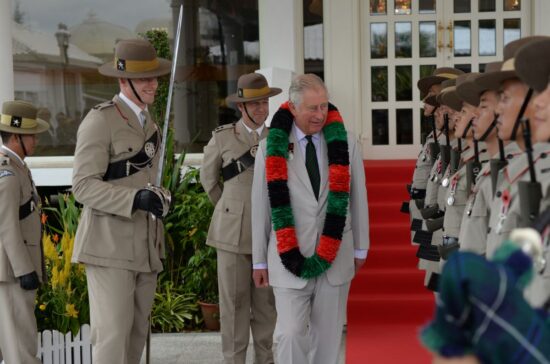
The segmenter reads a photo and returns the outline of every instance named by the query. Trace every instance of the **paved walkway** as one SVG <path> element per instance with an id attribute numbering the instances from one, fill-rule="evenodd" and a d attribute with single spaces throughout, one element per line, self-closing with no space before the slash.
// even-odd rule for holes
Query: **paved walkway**
<path id="1" fill-rule="evenodd" d="M 216 331 L 215 333 L 196 333 L 174 334 L 153 334 L 151 348 L 151 357 L 150 364 L 213 364 L 222 363 L 221 344 L 221 335 Z M 339 364 L 344 364 L 345 360 L 345 334 L 343 335 Z M 253 347 L 250 343 L 246 364 L 253 364 Z M 141 363 L 145 364 L 145 353 Z"/>

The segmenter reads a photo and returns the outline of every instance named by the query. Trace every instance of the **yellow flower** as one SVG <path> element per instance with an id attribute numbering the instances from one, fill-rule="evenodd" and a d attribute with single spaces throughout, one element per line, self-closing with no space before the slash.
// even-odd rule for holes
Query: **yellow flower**
<path id="1" fill-rule="evenodd" d="M 44 254 L 46 258 L 52 261 L 56 261 L 59 257 L 55 246 L 51 239 L 50 235 L 48 235 L 44 233 L 43 236 L 43 242 Z"/>
<path id="2" fill-rule="evenodd" d="M 188 234 L 189 237 L 193 236 L 197 231 L 198 230 L 196 226 L 195 228 L 192 229 Z"/>
<path id="3" fill-rule="evenodd" d="M 40 311 L 45 311 L 46 307 L 46 305 L 45 304 L 41 304 L 39 307 Z"/>
<path id="4" fill-rule="evenodd" d="M 53 289 L 57 288 L 57 287 L 59 283 L 59 272 L 57 266 L 53 266 L 51 270 L 51 276 L 52 274 L 51 280 L 51 284 Z"/>
<path id="5" fill-rule="evenodd" d="M 78 313 L 79 313 L 75 308 L 74 304 L 66 304 L 66 313 L 68 317 L 77 318 L 78 318 Z"/>

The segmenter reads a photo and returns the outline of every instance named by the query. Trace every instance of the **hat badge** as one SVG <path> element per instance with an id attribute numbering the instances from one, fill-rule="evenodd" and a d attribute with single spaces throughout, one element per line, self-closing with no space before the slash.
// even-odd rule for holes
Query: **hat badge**
<path id="1" fill-rule="evenodd" d="M 243 90 L 242 88 L 238 88 L 238 97 L 243 97 L 244 93 L 243 94 Z"/>
<path id="2" fill-rule="evenodd" d="M 10 124 L 10 126 L 20 128 L 22 123 L 22 118 L 19 116 L 12 116 Z"/>
<path id="3" fill-rule="evenodd" d="M 125 71 L 126 69 L 125 60 L 121 59 L 118 59 L 117 62 L 117 70 L 121 71 Z"/>

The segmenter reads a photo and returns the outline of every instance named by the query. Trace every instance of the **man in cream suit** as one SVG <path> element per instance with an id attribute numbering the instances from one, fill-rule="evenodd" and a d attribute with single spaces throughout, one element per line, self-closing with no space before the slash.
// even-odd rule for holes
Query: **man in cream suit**
<path id="1" fill-rule="evenodd" d="M 23 159 L 33 154 L 37 140 L 37 134 L 49 130 L 49 124 L 37 117 L 37 108 L 25 101 L 5 101 L 2 106 L 2 112 L 0 116 L 0 134 L 2 141 L 0 148 L 0 200 L 2 204 L 2 217 L 0 221 L 0 363 L 4 359 L 6 364 L 38 364 L 37 353 L 37 327 L 34 310 L 37 289 L 41 281 L 46 280 L 41 243 L 41 229 L 39 199 L 30 171 Z"/>
<path id="2" fill-rule="evenodd" d="M 368 212 L 364 172 L 361 149 L 354 136 L 345 132 L 339 112 L 328 102 L 328 92 L 322 80 L 312 73 L 294 77 L 289 90 L 289 101 L 274 115 L 267 140 L 261 142 L 256 159 L 252 195 L 253 277 L 257 286 L 271 285 L 274 291 L 277 313 L 277 320 L 274 340 L 277 344 L 277 362 L 287 364 L 297 363 L 336 364 L 338 356 L 350 282 L 365 261 L 369 244 Z"/>
<path id="3" fill-rule="evenodd" d="M 115 47 L 115 60 L 100 67 L 99 72 L 104 75 L 117 78 L 121 92 L 110 101 L 100 104 L 89 112 L 78 129 L 73 172 L 73 191 L 76 199 L 84 205 L 75 239 L 73 261 L 85 264 L 90 305 L 92 341 L 94 363 L 135 364 L 140 362 L 148 330 L 148 320 L 156 288 L 157 274 L 163 270 L 164 244 L 163 225 L 160 218 L 163 214 L 162 198 L 146 186 L 155 183 L 159 162 L 160 131 L 148 112 L 148 106 L 153 103 L 158 83 L 156 78 L 170 72 L 171 62 L 157 57 L 155 49 L 148 41 L 140 39 L 120 40 Z"/>

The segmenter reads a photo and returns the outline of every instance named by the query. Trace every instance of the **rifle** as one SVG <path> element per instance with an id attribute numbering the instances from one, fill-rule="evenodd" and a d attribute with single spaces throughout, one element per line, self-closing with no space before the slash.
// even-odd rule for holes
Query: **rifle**
<path id="1" fill-rule="evenodd" d="M 533 158 L 533 149 L 531 139 L 530 121 L 524 117 L 521 122 L 524 124 L 523 135 L 525 144 L 530 176 L 530 181 L 518 181 L 518 187 L 520 202 L 520 210 L 522 213 L 520 218 L 522 227 L 531 226 L 539 214 L 540 208 L 540 202 L 542 198 L 542 188 L 540 182 L 537 182 L 535 168 Z"/>
<path id="2" fill-rule="evenodd" d="M 502 139 L 498 138 L 499 152 L 499 159 L 491 159 L 490 162 L 491 181 L 493 198 L 495 196 L 497 187 L 498 179 L 498 174 L 500 170 L 506 166 L 508 162 L 507 162 L 504 149 L 504 143 Z M 497 117 L 495 115 L 495 120 Z"/>
<path id="3" fill-rule="evenodd" d="M 467 168 L 467 192 L 471 191 L 471 186 L 476 183 L 477 176 L 478 176 L 481 169 L 481 164 L 479 156 L 479 144 L 478 146 L 479 141 L 476 139 L 474 139 L 474 160 L 469 162 Z"/>

